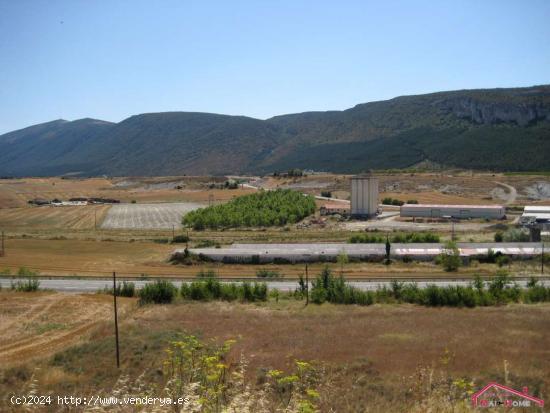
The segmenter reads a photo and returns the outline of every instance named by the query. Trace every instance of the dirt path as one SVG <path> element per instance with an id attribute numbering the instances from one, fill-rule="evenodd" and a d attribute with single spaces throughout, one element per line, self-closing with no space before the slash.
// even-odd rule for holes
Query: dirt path
<path id="1" fill-rule="evenodd" d="M 508 184 L 501 182 L 499 182 L 495 181 L 495 183 L 507 189 L 508 193 L 506 194 L 507 198 L 505 202 L 507 206 L 508 205 L 514 203 L 517 197 L 517 192 L 516 188 Z"/>

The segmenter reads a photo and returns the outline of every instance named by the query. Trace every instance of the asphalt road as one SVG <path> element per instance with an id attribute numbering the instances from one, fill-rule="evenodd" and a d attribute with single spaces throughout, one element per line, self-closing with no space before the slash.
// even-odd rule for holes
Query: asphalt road
<path id="1" fill-rule="evenodd" d="M 38 278 L 40 282 L 40 288 L 70 293 L 92 293 L 103 289 L 112 287 L 112 280 L 106 280 L 70 279 L 48 279 Z M 428 285 L 447 286 L 456 285 L 465 286 L 469 284 L 469 280 L 462 279 L 460 280 L 441 280 L 419 281 L 414 282 L 421 288 L 425 288 Z M 377 281 L 350 281 L 349 284 L 363 290 L 374 290 L 384 286 L 389 287 L 392 282 L 375 280 Z M 297 281 L 267 281 L 267 284 L 270 289 L 277 289 L 281 291 L 294 291 L 298 286 Z M 9 278 L 0 278 L 0 284 L 3 288 L 10 288 L 11 284 L 13 280 Z M 146 284 L 152 282 L 152 280 L 145 281 L 141 280 L 133 281 L 137 288 L 141 288 Z M 521 286 L 525 286 L 528 281 L 523 279 L 516 282 Z M 545 279 L 540 282 L 546 286 L 550 286 L 550 279 Z M 182 281 L 172 281 L 178 288 L 181 285 Z M 221 281 L 228 284 L 231 281 Z"/>

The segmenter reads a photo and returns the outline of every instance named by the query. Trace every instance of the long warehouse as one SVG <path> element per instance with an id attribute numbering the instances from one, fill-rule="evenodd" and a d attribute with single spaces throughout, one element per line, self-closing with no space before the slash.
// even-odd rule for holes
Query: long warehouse
<path id="1" fill-rule="evenodd" d="M 303 262 L 334 261 L 340 253 L 345 253 L 351 259 L 376 260 L 385 258 L 385 244 L 313 243 L 308 244 L 234 244 L 228 247 L 216 248 L 192 248 L 189 252 L 202 256 L 208 260 L 231 263 L 238 263 Z M 542 243 L 520 242 L 518 243 L 457 243 L 460 255 L 465 258 L 473 258 L 479 256 L 486 256 L 490 248 L 493 252 L 520 258 L 529 258 L 541 254 Z M 438 243 L 392 243 L 391 248 L 391 257 L 399 258 L 410 257 L 419 260 L 430 260 L 442 253 L 445 245 Z M 184 253 L 184 249 L 178 249 L 174 253 Z"/>
<path id="2" fill-rule="evenodd" d="M 501 219 L 505 218 L 505 207 L 500 205 L 448 205 L 426 204 L 405 204 L 400 207 L 400 217 L 417 217 L 440 218 L 447 217 L 463 219 L 473 218 L 496 219 Z"/>

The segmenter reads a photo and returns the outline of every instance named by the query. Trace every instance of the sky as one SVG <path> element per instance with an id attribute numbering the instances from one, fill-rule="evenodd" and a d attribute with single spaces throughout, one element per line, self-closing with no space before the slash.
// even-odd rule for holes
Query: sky
<path id="1" fill-rule="evenodd" d="M 165 111 L 193 111 L 243 115 L 264 119 L 281 114 L 317 110 L 342 110 L 361 103 L 404 95 L 471 88 L 518 87 L 550 83 L 550 0 L 416 0 L 342 1 L 304 0 L 198 1 L 176 0 L 127 1 L 109 0 L 0 0 L 0 134 L 35 124 L 61 118 L 71 120 L 88 117 L 118 122 L 134 114 Z"/>

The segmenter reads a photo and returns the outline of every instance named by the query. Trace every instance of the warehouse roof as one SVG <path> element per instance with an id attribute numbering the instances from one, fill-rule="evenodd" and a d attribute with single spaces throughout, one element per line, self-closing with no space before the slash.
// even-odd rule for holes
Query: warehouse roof
<path id="1" fill-rule="evenodd" d="M 524 209 L 524 213 L 539 213 L 537 212 L 544 213 L 550 213 L 550 206 L 536 205 L 538 206 L 525 206 Z"/>
<path id="2" fill-rule="evenodd" d="M 504 207 L 501 205 L 453 205 L 431 204 L 405 204 L 402 206 L 406 207 L 419 208 L 482 208 L 501 209 Z"/>

